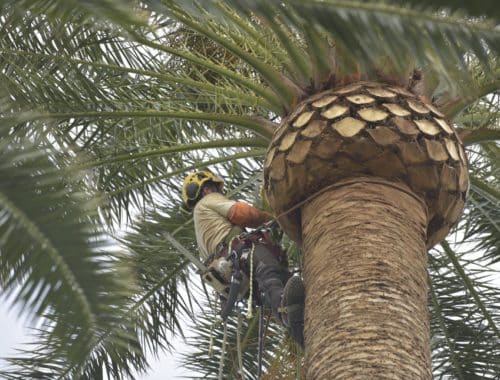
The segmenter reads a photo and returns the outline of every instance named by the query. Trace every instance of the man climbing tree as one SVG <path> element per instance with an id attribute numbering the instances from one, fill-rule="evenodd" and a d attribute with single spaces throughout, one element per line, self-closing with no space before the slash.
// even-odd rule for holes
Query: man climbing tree
<path id="1" fill-rule="evenodd" d="M 229 285 L 231 274 L 233 278 L 230 293 L 225 295 L 221 315 L 225 320 L 240 293 L 241 271 L 250 278 L 250 287 L 254 279 L 263 297 L 263 304 L 272 310 L 272 314 L 288 328 L 291 336 L 303 347 L 304 343 L 303 332 L 303 315 L 304 291 L 302 280 L 297 276 L 290 276 L 284 251 L 260 228 L 264 222 L 272 221 L 272 215 L 256 208 L 245 202 L 231 200 L 223 195 L 223 180 L 208 170 L 203 170 L 190 174 L 185 178 L 182 190 L 182 196 L 186 208 L 193 209 L 196 238 L 200 253 L 212 274 L 204 277 L 209 282 L 214 276 L 225 285 Z M 245 233 L 245 228 L 257 228 L 253 232 Z"/>
<path id="2" fill-rule="evenodd" d="M 184 253 L 196 240 L 183 215 L 178 214 L 178 185 L 188 173 L 213 164 L 223 173 L 234 173 L 243 192 L 255 179 L 249 175 L 262 167 L 267 202 L 301 263 L 305 290 L 304 325 L 305 359 L 284 344 L 265 347 L 264 374 L 277 380 L 276 372 L 304 372 L 304 379 L 368 379 L 496 378 L 500 372 L 500 294 L 494 282 L 500 250 L 500 169 L 498 165 L 500 133 L 500 9 L 497 1 L 458 1 L 249 0 L 68 2 L 3 1 L 0 33 L 3 135 L 0 145 L 0 248 L 2 293 L 46 320 L 35 339 L 36 347 L 11 360 L 7 374 L 0 372 L 0 379 L 139 379 L 151 365 L 148 353 L 177 348 L 171 338 L 184 335 L 182 321 L 192 319 L 190 258 Z M 215 351 L 222 352 L 224 334 L 203 303 L 185 362 L 199 377 L 216 379 L 214 358 L 207 354 L 210 325 Z M 245 378 L 255 378 L 255 318 L 242 342 Z M 97 240 L 109 244 L 118 226 L 128 225 L 120 260 L 110 260 L 108 247 L 101 254 L 95 251 Z M 120 278 L 135 294 L 116 289 L 103 277 L 115 264 L 132 272 Z M 220 371 L 218 378 L 236 379 L 237 355 L 228 355 L 234 362 Z M 92 198 L 93 215 L 77 212 L 83 195 Z M 192 204 L 205 202 L 200 183 Z M 240 253 L 256 258 L 249 246 Z M 75 182 L 67 180 L 69 171 L 75 174 Z M 232 244 L 226 257 L 234 257 Z M 229 207 L 220 217 L 228 219 Z M 223 255 L 209 248 L 207 254 Z"/>

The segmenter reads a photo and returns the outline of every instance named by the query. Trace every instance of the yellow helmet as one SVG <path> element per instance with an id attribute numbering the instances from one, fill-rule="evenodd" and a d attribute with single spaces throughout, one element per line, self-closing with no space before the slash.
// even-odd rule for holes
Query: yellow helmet
<path id="1" fill-rule="evenodd" d="M 197 172 L 190 174 L 185 178 L 182 189 L 182 198 L 185 205 L 188 209 L 192 209 L 201 197 L 201 190 L 203 185 L 208 182 L 212 182 L 217 185 L 220 191 L 223 189 L 224 181 L 220 178 L 208 170 L 202 170 Z"/>

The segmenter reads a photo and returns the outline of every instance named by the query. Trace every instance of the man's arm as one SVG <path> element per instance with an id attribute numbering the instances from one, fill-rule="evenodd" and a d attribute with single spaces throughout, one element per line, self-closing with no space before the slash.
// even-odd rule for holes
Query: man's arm
<path id="1" fill-rule="evenodd" d="M 241 227 L 246 227 L 255 228 L 272 219 L 273 219 L 272 214 L 260 210 L 245 202 L 237 202 L 230 208 L 227 216 L 230 222 Z"/>

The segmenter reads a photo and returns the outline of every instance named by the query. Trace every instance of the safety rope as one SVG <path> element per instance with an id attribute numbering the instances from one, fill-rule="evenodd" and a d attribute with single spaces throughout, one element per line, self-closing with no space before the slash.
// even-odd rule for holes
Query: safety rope
<path id="1" fill-rule="evenodd" d="M 242 359 L 241 342 L 241 336 L 240 331 L 242 327 L 242 314 L 240 311 L 238 314 L 238 322 L 236 335 L 237 341 L 236 340 L 237 346 L 237 351 L 238 361 L 239 373 L 242 379 L 243 379 L 243 363 Z"/>
<path id="2" fill-rule="evenodd" d="M 342 187 L 344 186 L 362 182 L 369 183 L 381 184 L 389 186 L 399 190 L 409 195 L 421 203 L 423 202 L 422 199 L 417 196 L 406 187 L 395 182 L 390 182 L 386 180 L 382 180 L 377 178 L 365 177 L 357 177 L 343 180 L 337 182 L 325 187 L 309 196 L 305 199 L 296 203 L 289 208 L 278 215 L 273 219 L 277 220 L 282 217 L 294 211 L 308 202 L 329 190 Z"/>
<path id="3" fill-rule="evenodd" d="M 222 380 L 223 378 L 223 374 L 225 355 L 226 348 L 227 334 L 227 321 L 225 321 L 224 324 L 224 330 L 223 341 L 220 359 L 219 364 L 218 380 Z"/>
<path id="4" fill-rule="evenodd" d="M 213 356 L 213 346 L 214 338 L 213 338 L 215 326 L 219 324 L 220 323 L 216 320 L 215 319 L 211 326 L 210 335 L 210 339 L 208 352 L 208 356 L 211 357 Z"/>
<path id="5" fill-rule="evenodd" d="M 246 316 L 247 319 L 251 319 L 253 316 L 252 308 L 253 290 L 253 259 L 255 247 L 255 243 L 252 243 L 252 247 L 250 253 L 250 266 L 249 287 L 249 295 L 247 305 L 248 308 Z"/>

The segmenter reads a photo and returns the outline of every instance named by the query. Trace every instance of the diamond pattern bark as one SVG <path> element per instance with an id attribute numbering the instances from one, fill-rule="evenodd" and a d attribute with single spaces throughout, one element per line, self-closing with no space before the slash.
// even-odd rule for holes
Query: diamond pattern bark
<path id="1" fill-rule="evenodd" d="M 438 109 L 404 88 L 371 82 L 360 82 L 317 94 L 299 104 L 282 123 L 275 133 L 266 158 L 264 170 L 266 192 L 271 205 L 288 235 L 297 242 L 301 242 L 300 213 L 295 207 L 318 192 L 342 179 L 371 175 L 407 185 L 424 200 L 428 208 L 427 247 L 436 244 L 457 221 L 463 206 L 468 186 L 468 171 L 466 158 L 462 144 L 453 128 Z M 293 192 L 287 187 L 293 183 Z M 286 212 L 293 207 L 295 212 Z"/>
<path id="2" fill-rule="evenodd" d="M 344 380 L 384 379 L 431 380 L 429 329 L 427 306 L 427 257 L 425 243 L 426 217 L 425 204 L 417 197 L 393 187 L 387 183 L 367 183 L 359 182 L 323 192 L 305 205 L 302 211 L 302 223 L 304 231 L 304 280 L 306 284 L 305 315 L 306 379 L 317 380 L 329 379 Z"/>

